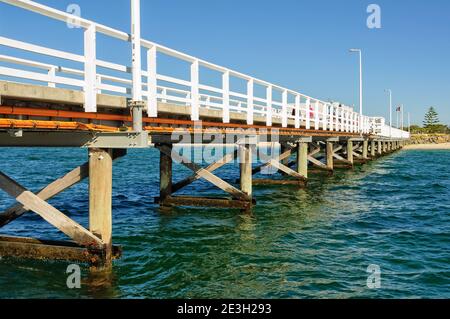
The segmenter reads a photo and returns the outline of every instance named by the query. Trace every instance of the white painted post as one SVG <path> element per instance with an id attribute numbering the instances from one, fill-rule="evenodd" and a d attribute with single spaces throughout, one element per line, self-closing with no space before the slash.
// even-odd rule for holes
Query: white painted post
<path id="1" fill-rule="evenodd" d="M 315 105 L 314 117 L 315 121 L 315 130 L 319 130 L 320 129 L 319 116 L 319 101 L 316 100 Z"/>
<path id="2" fill-rule="evenodd" d="M 355 113 L 352 113 L 351 116 L 351 132 L 354 133 L 355 131 Z"/>
<path id="3" fill-rule="evenodd" d="M 273 92 L 273 87 L 270 85 L 269 85 L 266 90 L 267 108 L 267 126 L 271 127 L 272 125 L 273 110 L 272 106 L 273 98 L 272 100 Z"/>
<path id="4" fill-rule="evenodd" d="M 200 120 L 199 111 L 200 106 L 199 103 L 199 62 L 200 61 L 196 60 L 191 64 L 191 120 L 194 121 L 198 121 Z"/>
<path id="5" fill-rule="evenodd" d="M 300 95 L 296 95 L 295 98 L 295 127 L 296 129 L 300 128 L 301 124 L 301 110 L 300 106 L 301 102 L 301 97 Z"/>
<path id="6" fill-rule="evenodd" d="M 167 88 L 162 88 L 161 94 L 162 96 L 162 103 L 166 103 L 168 102 L 167 97 Z M 190 95 L 189 93 L 187 98 L 191 99 L 190 98 Z"/>
<path id="7" fill-rule="evenodd" d="M 254 109 L 254 81 L 253 79 L 249 79 L 247 85 L 247 124 L 249 125 L 253 125 L 254 121 L 253 119 Z"/>
<path id="8" fill-rule="evenodd" d="M 56 83 L 55 79 L 56 75 L 56 67 L 52 67 L 48 70 L 48 74 L 50 78 L 50 80 L 47 87 L 54 88 L 56 87 Z"/>
<path id="9" fill-rule="evenodd" d="M 356 120 L 357 125 L 356 123 L 357 127 L 357 133 L 361 133 L 361 129 L 360 125 L 361 127 L 360 123 L 361 125 L 360 120 L 360 114 L 356 114 L 356 118 L 357 122 Z"/>
<path id="10" fill-rule="evenodd" d="M 352 116 L 352 113 L 349 111 L 347 111 L 346 117 L 347 115 L 347 120 L 346 125 L 347 123 L 345 130 L 346 132 L 350 132 L 350 124 Z"/>
<path id="11" fill-rule="evenodd" d="M 140 12 L 140 0 L 131 0 L 131 12 L 132 16 L 131 21 L 131 33 L 132 55 L 132 80 L 133 84 L 132 93 L 132 101 L 142 101 L 142 73 L 141 50 L 141 35 Z"/>
<path id="12" fill-rule="evenodd" d="M 343 130 L 343 114 L 342 107 L 337 107 L 337 113 L 336 111 L 338 122 L 337 131 L 342 132 Z"/>
<path id="13" fill-rule="evenodd" d="M 333 131 L 334 129 L 334 106 L 331 104 L 330 103 L 329 110 L 330 110 L 329 113 L 329 125 L 330 127 L 329 126 L 330 131 Z"/>
<path id="14" fill-rule="evenodd" d="M 323 106 L 323 130 L 327 131 L 328 117 L 328 105 L 326 103 L 322 104 Z"/>
<path id="15" fill-rule="evenodd" d="M 348 111 L 344 110 L 343 109 L 342 119 L 343 117 L 342 121 L 343 125 L 343 130 L 342 130 L 343 132 L 347 132 L 348 122 Z"/>
<path id="16" fill-rule="evenodd" d="M 230 73 L 228 70 L 223 73 L 222 77 L 223 95 L 223 123 L 230 123 Z"/>
<path id="17" fill-rule="evenodd" d="M 282 127 L 286 128 L 287 126 L 288 128 L 288 91 L 286 90 L 284 90 L 282 94 Z"/>
<path id="18" fill-rule="evenodd" d="M 97 80 L 96 78 L 97 82 L 97 94 L 102 94 L 102 90 L 100 89 L 102 82 L 102 77 L 101 75 L 97 75 Z"/>
<path id="19" fill-rule="evenodd" d="M 85 112 L 97 112 L 97 102 L 96 79 L 96 29 L 95 25 L 91 24 L 84 32 L 84 56 L 85 60 L 84 69 L 84 96 L 85 94 L 84 102 L 84 106 Z"/>
<path id="20" fill-rule="evenodd" d="M 311 127 L 311 113 L 310 109 L 311 105 L 311 101 L 310 98 L 307 98 L 306 103 L 306 128 L 308 131 Z"/>
<path id="21" fill-rule="evenodd" d="M 157 93 L 157 50 L 156 46 L 152 46 L 147 52 L 147 65 L 148 71 L 147 69 L 148 74 L 147 83 L 148 84 L 147 109 L 148 116 L 154 118 L 158 116 Z"/>

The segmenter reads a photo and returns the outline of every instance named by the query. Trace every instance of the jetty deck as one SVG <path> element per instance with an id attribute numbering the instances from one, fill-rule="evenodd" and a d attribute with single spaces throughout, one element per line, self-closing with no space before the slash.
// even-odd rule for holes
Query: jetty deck
<path id="1" fill-rule="evenodd" d="M 306 95 L 200 59 L 141 38 L 139 0 L 132 0 L 132 30 L 130 34 L 30 1 L 20 0 L 0 0 L 0 5 L 12 5 L 62 22 L 75 21 L 84 31 L 84 56 L 0 36 L 0 47 L 35 54 L 36 59 L 25 59 L 20 55 L 0 54 L 0 147 L 78 147 L 87 149 L 87 161 L 35 194 L 0 171 L 0 188 L 16 200 L 17 204 L 0 213 L 0 229 L 31 210 L 70 238 L 71 242 L 55 242 L 26 238 L 0 236 L 0 256 L 72 260 L 107 265 L 120 256 L 120 248 L 112 245 L 112 172 L 114 160 L 126 156 L 127 150 L 135 148 L 157 148 L 160 153 L 160 196 L 155 201 L 163 207 L 187 206 L 237 209 L 249 213 L 256 204 L 253 194 L 253 185 L 277 184 L 281 186 L 306 187 L 310 174 L 332 174 L 335 169 L 347 169 L 401 149 L 409 139 L 409 133 L 388 126 L 383 118 L 366 116 L 341 103 L 326 102 Z M 89 179 L 89 227 L 83 227 L 46 202 L 84 179 Z M 132 60 L 128 66 L 96 58 L 96 37 L 97 33 L 129 43 Z M 200 147 L 213 144 L 229 152 L 205 166 L 176 151 L 177 147 Z M 161 54 L 181 60 L 190 65 L 190 81 L 159 74 L 157 57 Z M 224 197 L 177 196 L 176 193 L 199 179 L 203 179 L 224 192 Z M 213 172 L 235 161 L 239 162 L 240 179 L 234 184 L 227 182 Z M 220 87 L 202 84 L 202 72 L 205 68 L 219 74 L 222 80 Z M 174 181 L 172 168 L 175 161 L 192 170 L 192 175 L 178 182 Z M 40 60 L 43 56 L 80 64 L 79 69 L 59 64 L 44 63 Z M 245 82 L 245 91 L 238 92 L 231 85 L 233 78 Z M 267 174 L 262 178 L 254 177 L 269 167 L 282 178 Z M 262 88 L 265 94 L 256 94 Z"/>

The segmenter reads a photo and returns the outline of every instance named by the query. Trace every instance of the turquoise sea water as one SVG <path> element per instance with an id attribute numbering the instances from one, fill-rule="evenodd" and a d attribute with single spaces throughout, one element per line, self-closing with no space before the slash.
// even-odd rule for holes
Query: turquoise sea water
<path id="1" fill-rule="evenodd" d="M 300 190 L 289 186 L 255 187 L 257 203 L 253 218 L 234 211 L 207 209 L 175 209 L 171 212 L 162 212 L 152 203 L 159 190 L 158 153 L 154 150 L 128 152 L 128 156 L 115 163 L 113 204 L 114 242 L 123 246 L 124 256 L 114 263 L 113 273 L 108 276 L 89 273 L 88 267 L 82 267 L 82 289 L 70 290 L 66 285 L 68 263 L 0 259 L 0 298 L 266 298 L 450 298 L 450 151 L 403 151 L 350 171 L 339 171 L 332 177 L 312 177 L 308 189 Z M 0 169 L 34 192 L 86 160 L 86 151 L 75 149 L 2 149 L 0 153 Z M 88 207 L 87 182 L 74 187 L 50 202 L 83 225 L 87 224 Z M 66 238 L 34 214 L 28 214 L 0 231 L 4 234 L 51 239 Z M 381 288 L 373 290 L 367 288 L 367 268 L 371 263 L 381 267 Z M 186 194 L 216 195 L 221 194 L 205 182 L 198 182 L 185 190 Z M 237 178 L 237 167 L 225 166 L 217 174 L 231 180 Z M 5 208 L 14 202 L 5 194 L 0 192 L 0 207 Z M 175 179 L 183 177 L 189 173 L 177 165 Z"/>

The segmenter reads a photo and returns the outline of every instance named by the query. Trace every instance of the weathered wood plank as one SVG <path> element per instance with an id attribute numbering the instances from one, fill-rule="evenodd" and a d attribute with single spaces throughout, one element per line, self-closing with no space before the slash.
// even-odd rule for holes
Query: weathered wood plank
<path id="1" fill-rule="evenodd" d="M 163 200 L 165 201 L 160 201 L 159 203 L 165 206 L 176 206 L 199 207 L 206 207 L 229 208 L 234 208 L 246 210 L 250 209 L 255 202 L 254 201 L 240 200 L 231 199 L 213 198 L 198 197 L 182 196 L 170 196 Z"/>
<path id="2" fill-rule="evenodd" d="M 329 142 L 327 142 L 326 149 L 326 165 L 329 170 L 333 170 L 333 161 L 334 157 L 333 156 L 334 152 L 334 148 L 333 143 Z"/>
<path id="3" fill-rule="evenodd" d="M 252 175 L 253 177 L 252 170 L 252 150 L 253 146 L 249 145 L 239 145 L 240 171 L 240 185 L 241 191 L 250 197 L 252 197 Z"/>
<path id="4" fill-rule="evenodd" d="M 10 237 L 0 236 L 0 257 L 7 257 L 31 259 L 42 260 L 56 260 L 87 263 L 94 265 L 98 265 L 102 264 L 104 257 L 104 251 L 100 249 L 89 249 L 85 247 L 82 247 L 73 242 L 52 241 L 48 240 L 41 240 L 32 238 Z M 113 249 L 113 258 L 116 259 L 120 258 L 122 252 L 121 247 L 115 246 Z"/>
<path id="5" fill-rule="evenodd" d="M 106 255 L 105 260 L 106 263 L 111 263 L 112 259 L 112 181 L 113 153 L 112 149 L 89 149 L 89 228 L 91 232 L 101 239 L 104 245 Z"/>
<path id="6" fill-rule="evenodd" d="M 299 143 L 297 149 L 297 172 L 306 179 L 308 178 L 308 143 Z"/>
<path id="7" fill-rule="evenodd" d="M 305 187 L 307 183 L 305 180 L 295 179 L 254 179 L 253 181 L 253 185 L 293 185 L 303 187 Z"/>

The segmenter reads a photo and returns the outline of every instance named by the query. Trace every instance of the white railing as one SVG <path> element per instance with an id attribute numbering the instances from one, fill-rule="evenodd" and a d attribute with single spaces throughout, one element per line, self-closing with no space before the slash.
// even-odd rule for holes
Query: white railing
<path id="1" fill-rule="evenodd" d="M 270 127 L 276 122 L 282 123 L 282 127 L 291 127 L 331 131 L 369 134 L 375 131 L 373 121 L 368 117 L 355 112 L 349 107 L 323 101 L 306 95 L 197 58 L 152 42 L 142 39 L 138 42 L 146 51 L 147 69 L 137 68 L 97 59 L 96 50 L 96 34 L 99 33 L 126 42 L 134 41 L 129 34 L 28 0 L 0 0 L 2 2 L 22 8 L 63 22 L 72 21 L 84 29 L 84 55 L 80 55 L 53 49 L 0 36 L 0 47 L 7 47 L 81 64 L 81 68 L 77 69 L 4 55 L 0 55 L 0 62 L 8 66 L 0 66 L 0 76 L 11 78 L 44 83 L 50 87 L 66 86 L 83 91 L 85 98 L 84 108 L 86 112 L 97 112 L 97 94 L 101 93 L 121 96 L 146 101 L 148 117 L 158 117 L 158 103 L 168 103 L 175 105 L 190 106 L 191 118 L 194 122 L 200 119 L 200 108 L 222 111 L 222 121 L 229 124 L 232 113 L 239 113 L 244 115 L 248 124 L 263 120 Z M 167 55 L 190 64 L 190 80 L 188 81 L 158 73 L 157 54 Z M 215 87 L 203 84 L 200 80 L 200 67 L 219 72 L 222 76 L 222 87 Z M 231 91 L 230 83 L 232 78 L 244 80 L 247 84 L 246 94 Z M 265 98 L 254 96 L 255 85 L 265 88 L 266 94 Z M 123 76 L 112 76 L 98 71 L 99 68 L 118 73 Z M 282 97 L 281 102 L 272 98 L 277 91 Z"/>
<path id="2" fill-rule="evenodd" d="M 395 128 L 385 124 L 385 118 L 375 117 L 369 119 L 370 124 L 371 128 L 371 134 L 380 136 L 388 138 L 403 139 L 409 139 L 410 137 L 410 133 L 400 129 Z"/>

